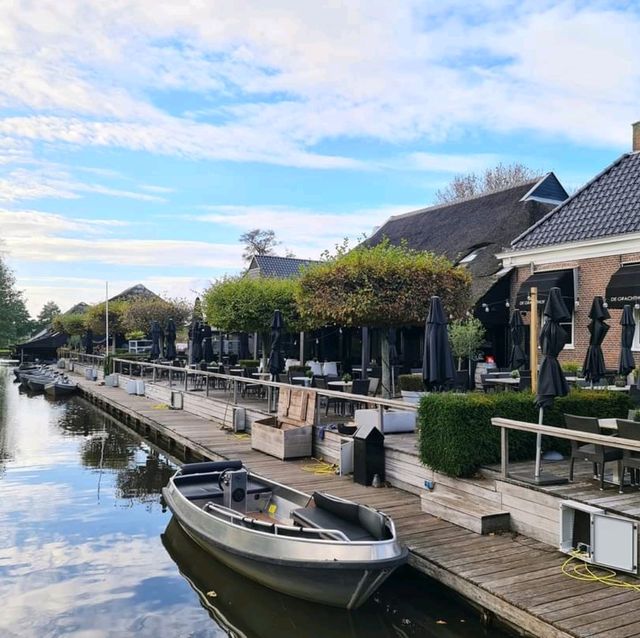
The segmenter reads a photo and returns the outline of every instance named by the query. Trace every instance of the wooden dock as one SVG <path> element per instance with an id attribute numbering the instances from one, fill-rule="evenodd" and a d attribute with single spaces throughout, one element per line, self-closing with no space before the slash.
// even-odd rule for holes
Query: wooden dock
<path id="1" fill-rule="evenodd" d="M 572 579 L 561 573 L 561 567 L 567 557 L 546 544 L 516 533 L 482 535 L 422 512 L 420 499 L 413 484 L 408 491 L 392 487 L 378 489 L 355 484 L 351 478 L 315 472 L 313 460 L 282 461 L 251 449 L 249 436 L 233 434 L 212 420 L 181 410 L 169 410 L 156 399 L 128 394 L 123 390 L 80 379 L 81 391 L 87 399 L 168 450 L 186 458 L 211 459 L 241 458 L 253 471 L 306 492 L 322 490 L 381 509 L 393 517 L 401 540 L 410 550 L 410 564 L 416 569 L 449 587 L 481 610 L 487 620 L 495 616 L 523 634 L 545 638 L 583 637 L 622 638 L 640 635 L 640 593 Z M 396 462 L 401 463 L 402 454 L 408 454 L 407 443 L 398 438 Z"/>

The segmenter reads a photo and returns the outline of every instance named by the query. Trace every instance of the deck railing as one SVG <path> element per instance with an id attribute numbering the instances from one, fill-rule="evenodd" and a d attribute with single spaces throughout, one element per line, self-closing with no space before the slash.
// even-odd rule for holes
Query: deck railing
<path id="1" fill-rule="evenodd" d="M 101 367 L 104 365 L 105 357 L 104 355 L 98 355 L 88 354 L 66 348 L 60 348 L 58 352 L 60 357 L 69 359 L 69 360 L 83 365 L 87 365 Z"/>
<path id="2" fill-rule="evenodd" d="M 534 433 L 564 439 L 577 441 L 581 443 L 599 445 L 636 452 L 640 452 L 640 441 L 600 434 L 592 434 L 565 428 L 518 421 L 499 417 L 491 418 L 492 425 L 501 428 L 501 474 L 504 479 L 509 477 L 509 430 L 516 430 Z"/>
<path id="3" fill-rule="evenodd" d="M 128 376 L 137 376 L 152 383 L 167 380 L 170 389 L 174 387 L 185 392 L 196 388 L 203 389 L 207 398 L 214 389 L 222 390 L 232 395 L 233 403 L 238 405 L 238 397 L 247 386 L 259 386 L 265 390 L 268 413 L 277 411 L 278 389 L 283 387 L 309 390 L 316 395 L 316 413 L 319 414 L 320 398 L 332 399 L 359 404 L 365 404 L 378 410 L 378 422 L 380 429 L 384 433 L 384 408 L 391 408 L 408 412 L 416 412 L 418 406 L 398 400 L 381 398 L 325 389 L 287 384 L 258 378 L 238 376 L 196 369 L 116 358 L 111 359 L 112 372 Z"/>

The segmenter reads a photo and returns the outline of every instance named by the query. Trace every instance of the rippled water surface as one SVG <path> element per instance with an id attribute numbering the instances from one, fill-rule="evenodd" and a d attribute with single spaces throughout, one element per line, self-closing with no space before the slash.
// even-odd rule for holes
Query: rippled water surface
<path id="1" fill-rule="evenodd" d="M 162 510 L 158 498 L 174 467 L 162 453 L 80 398 L 55 401 L 25 393 L 14 383 L 11 369 L 0 367 L 0 634 L 1 638 L 73 636 L 89 638 L 137 636 L 202 638 L 224 636 L 274 637 L 365 638 L 431 636 L 442 638 L 501 636 L 495 629 L 485 633 L 472 613 L 443 594 L 436 585 L 405 570 L 397 572 L 363 608 L 354 613 L 320 607 L 271 592 L 238 576 L 203 553 Z"/>

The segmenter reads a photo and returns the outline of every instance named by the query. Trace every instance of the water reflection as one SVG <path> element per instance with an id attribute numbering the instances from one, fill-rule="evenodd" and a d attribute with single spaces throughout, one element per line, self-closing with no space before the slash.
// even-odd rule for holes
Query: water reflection
<path id="1" fill-rule="evenodd" d="M 472 638 L 485 635 L 472 614 L 442 596 L 434 585 L 400 571 L 356 614 L 321 607 L 272 592 L 235 574 L 206 555 L 162 512 L 158 497 L 174 468 L 164 455 L 78 397 L 54 401 L 20 392 L 0 367 L 0 601 L 0 634 L 1 638 L 76 636 L 84 638 L 120 638 L 126 636 L 217 638 L 224 636 L 320 638 L 374 638 L 428 636 L 443 638 Z"/>

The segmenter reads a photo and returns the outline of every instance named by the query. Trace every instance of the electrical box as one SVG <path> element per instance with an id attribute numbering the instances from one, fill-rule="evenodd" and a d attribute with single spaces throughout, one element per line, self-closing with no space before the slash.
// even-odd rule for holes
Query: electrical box
<path id="1" fill-rule="evenodd" d="M 183 396 L 182 392 L 178 391 L 171 391 L 170 404 L 171 409 L 183 409 Z"/>
<path id="2" fill-rule="evenodd" d="M 242 407 L 236 406 L 233 412 L 233 432 L 245 432 L 246 428 L 246 409 Z"/>
<path id="3" fill-rule="evenodd" d="M 567 500 L 560 503 L 560 551 L 569 554 L 579 552 L 582 560 L 589 563 L 621 571 L 638 574 L 638 521 L 608 514 L 603 509 L 575 501 Z"/>

